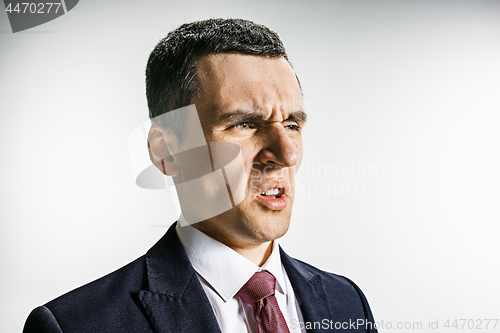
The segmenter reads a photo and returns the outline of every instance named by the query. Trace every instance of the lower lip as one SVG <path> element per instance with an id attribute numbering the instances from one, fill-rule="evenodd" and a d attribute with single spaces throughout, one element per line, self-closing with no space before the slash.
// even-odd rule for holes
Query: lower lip
<path id="1" fill-rule="evenodd" d="M 289 200 L 287 196 L 286 195 L 282 195 L 278 198 L 268 198 L 264 196 L 258 194 L 257 199 L 258 201 L 265 205 L 268 209 L 273 210 L 282 210 L 286 208 L 288 204 Z"/>

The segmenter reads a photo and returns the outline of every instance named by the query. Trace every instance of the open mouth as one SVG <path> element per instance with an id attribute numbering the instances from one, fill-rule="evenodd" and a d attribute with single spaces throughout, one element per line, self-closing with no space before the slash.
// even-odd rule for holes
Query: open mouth
<path id="1" fill-rule="evenodd" d="M 260 196 L 271 199 L 280 198 L 283 192 L 284 191 L 280 188 L 272 188 L 260 194 Z"/>

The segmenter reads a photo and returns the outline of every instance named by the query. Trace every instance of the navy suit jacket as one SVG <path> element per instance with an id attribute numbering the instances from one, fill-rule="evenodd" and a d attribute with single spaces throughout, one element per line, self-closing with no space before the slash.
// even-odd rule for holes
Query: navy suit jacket
<path id="1" fill-rule="evenodd" d="M 32 311 L 25 324 L 24 333 L 75 332 L 137 333 L 148 332 L 203 333 L 220 332 L 212 307 L 177 235 L 174 223 L 163 237 L 143 256 L 124 267 L 106 276 L 70 292 Z M 374 322 L 367 300 L 359 288 L 347 278 L 322 271 L 288 256 L 280 247 L 282 261 L 291 282 L 302 312 L 305 326 L 308 332 L 377 332 L 368 322 Z M 353 325 L 362 321 L 363 325 Z"/>

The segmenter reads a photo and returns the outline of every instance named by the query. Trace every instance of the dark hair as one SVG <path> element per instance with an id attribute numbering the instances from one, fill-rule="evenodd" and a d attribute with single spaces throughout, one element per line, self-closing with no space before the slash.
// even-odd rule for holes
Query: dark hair
<path id="1" fill-rule="evenodd" d="M 265 26 L 241 19 L 209 19 L 182 25 L 170 33 L 156 45 L 149 58 L 146 69 L 146 92 L 150 118 L 152 119 L 168 111 L 189 105 L 202 92 L 196 74 L 197 61 L 202 55 L 220 53 L 236 53 L 274 57 L 282 57 L 288 60 L 283 44 L 278 35 Z"/>

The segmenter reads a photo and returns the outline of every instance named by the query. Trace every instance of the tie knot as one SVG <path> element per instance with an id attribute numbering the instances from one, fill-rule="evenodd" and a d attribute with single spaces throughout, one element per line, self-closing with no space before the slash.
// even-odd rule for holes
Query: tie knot
<path id="1" fill-rule="evenodd" d="M 254 274 L 246 283 L 237 293 L 246 303 L 251 304 L 255 303 L 262 299 L 275 294 L 275 277 L 267 271 L 262 271 Z"/>

